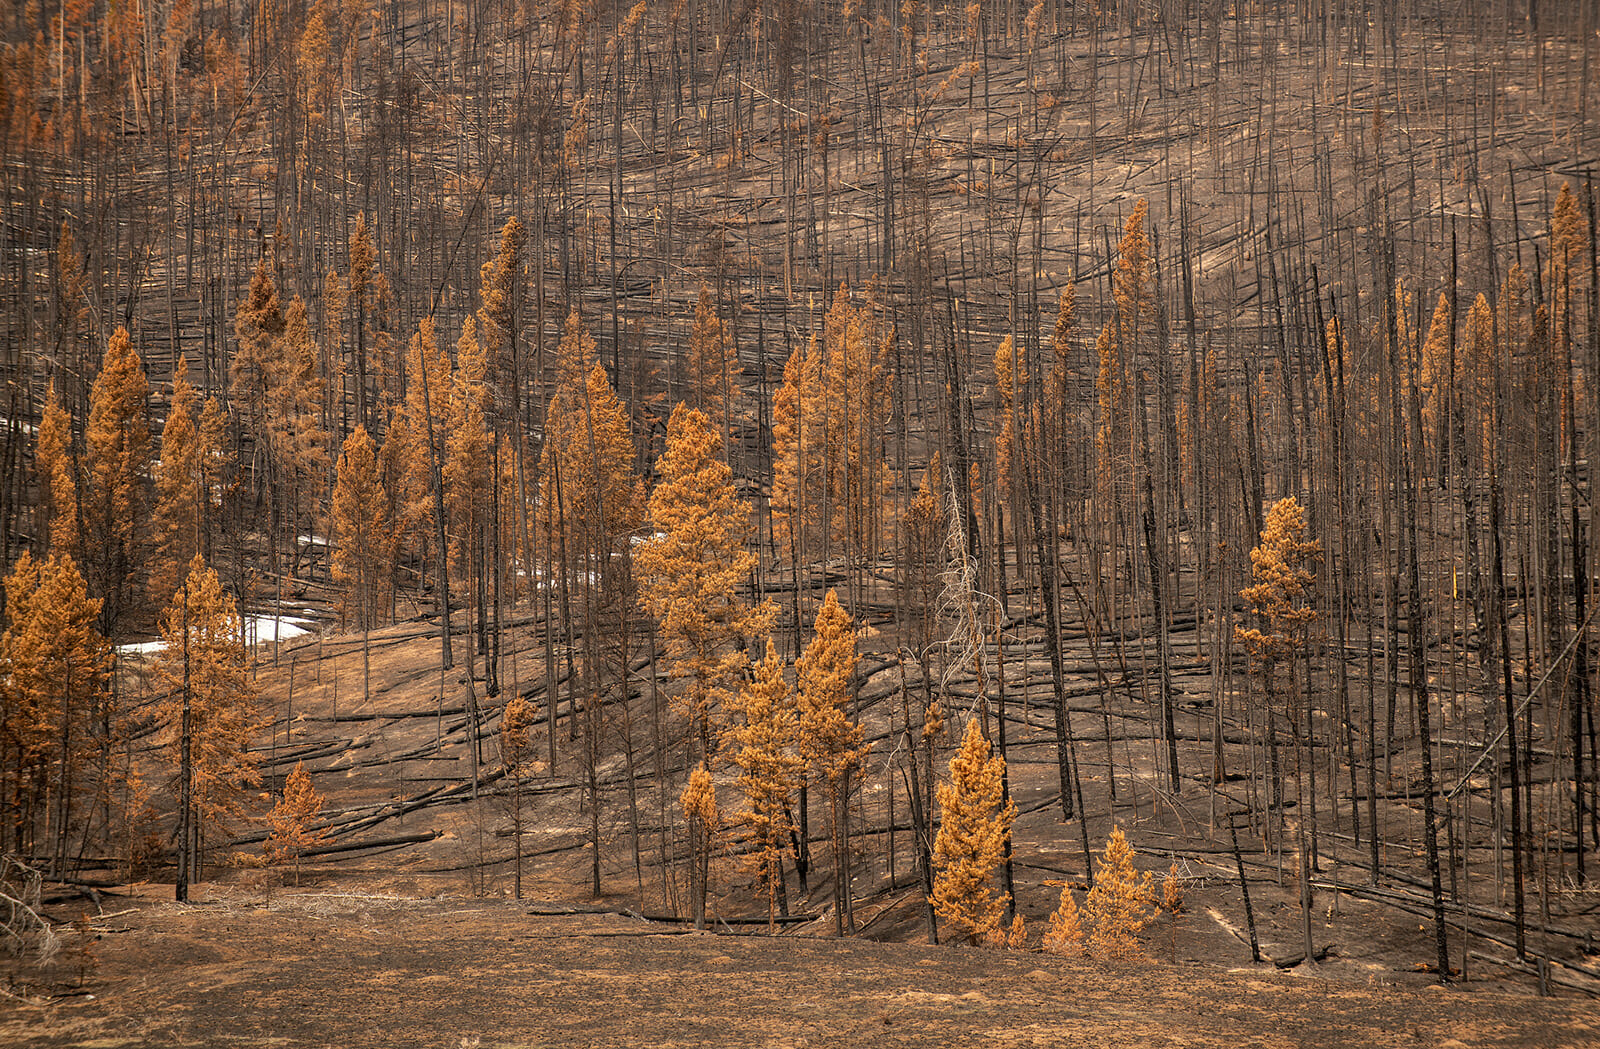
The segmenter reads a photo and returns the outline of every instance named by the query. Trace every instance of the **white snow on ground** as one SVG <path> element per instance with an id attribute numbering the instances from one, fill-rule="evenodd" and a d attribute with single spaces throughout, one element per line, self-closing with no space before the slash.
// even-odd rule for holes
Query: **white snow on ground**
<path id="1" fill-rule="evenodd" d="M 275 640 L 284 641 L 308 634 L 313 624 L 306 620 L 289 617 L 269 617 L 251 616 L 244 619 L 245 640 L 247 644 L 269 643 Z"/>
<path id="2" fill-rule="evenodd" d="M 308 620 L 290 617 L 250 616 L 243 619 L 243 627 L 246 645 L 269 644 L 274 640 L 285 641 L 310 633 L 314 623 Z M 116 650 L 121 657 L 135 656 L 148 657 L 159 653 L 165 646 L 165 642 L 158 639 L 144 642 L 119 645 Z"/>

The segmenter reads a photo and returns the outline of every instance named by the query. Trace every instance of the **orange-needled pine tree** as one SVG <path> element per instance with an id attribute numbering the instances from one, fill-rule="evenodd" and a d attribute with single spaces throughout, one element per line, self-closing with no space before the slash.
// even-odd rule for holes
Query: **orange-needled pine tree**
<path id="1" fill-rule="evenodd" d="M 565 543 L 569 568 L 590 565 L 610 554 L 619 541 L 637 531 L 642 522 L 644 506 L 643 486 L 634 469 L 635 454 L 627 413 L 595 355 L 594 342 L 575 311 L 570 314 L 558 354 L 560 362 L 558 383 L 546 413 L 546 438 L 540 464 L 539 521 L 546 549 L 555 549 Z"/>
<path id="2" fill-rule="evenodd" d="M 1042 945 L 1045 950 L 1055 954 L 1076 955 L 1085 950 L 1085 937 L 1080 909 L 1077 904 L 1070 884 L 1063 884 L 1056 911 L 1052 912 Z"/>
<path id="3" fill-rule="evenodd" d="M 1121 960 L 1138 956 L 1140 949 L 1135 934 L 1156 917 L 1156 909 L 1152 875 L 1148 872 L 1139 873 L 1133 863 L 1134 853 L 1120 827 L 1115 827 L 1107 840 L 1104 855 L 1096 870 L 1094 884 L 1087 896 L 1082 913 L 1090 952 L 1097 957 L 1109 960 Z"/>
<path id="4" fill-rule="evenodd" d="M 436 515 L 442 493 L 437 488 L 446 452 L 446 416 L 451 394 L 451 365 L 449 357 L 439 343 L 433 318 L 423 317 L 408 345 L 405 368 L 407 386 L 404 401 L 393 415 L 385 440 L 385 482 L 393 503 L 398 554 L 413 557 L 426 564 L 437 540 L 438 526 Z"/>
<path id="5" fill-rule="evenodd" d="M 691 915 L 696 929 L 704 929 L 706 925 L 706 901 L 708 893 L 711 858 L 720 828 L 720 820 L 713 778 L 705 763 L 701 762 L 693 769 L 679 800 L 688 827 L 691 870 L 690 885 Z"/>
<path id="6" fill-rule="evenodd" d="M 340 456 L 332 506 L 334 552 L 332 563 L 333 578 L 350 588 L 349 603 L 353 617 L 360 628 L 369 629 L 380 621 L 384 613 L 392 554 L 393 528 L 376 456 L 376 448 L 364 427 L 358 427 L 345 442 Z"/>
<path id="7" fill-rule="evenodd" d="M 78 520 L 80 512 L 77 484 L 71 447 L 71 423 L 69 415 L 61 405 L 55 382 L 51 380 L 35 444 L 35 472 L 40 494 L 36 520 L 40 521 L 38 531 L 47 537 L 50 550 L 70 554 L 77 549 L 79 534 Z"/>
<path id="8" fill-rule="evenodd" d="M 854 305 L 849 288 L 841 285 L 824 317 L 822 339 L 813 337 L 805 353 L 795 350 L 785 368 L 784 382 L 774 394 L 773 437 L 774 477 L 772 504 L 775 523 L 789 540 L 787 552 L 803 565 L 829 551 L 870 560 L 886 536 L 885 497 L 888 482 L 886 438 L 891 401 L 892 372 L 889 363 L 896 330 L 882 317 L 871 286 L 860 306 Z"/>
<path id="9" fill-rule="evenodd" d="M 285 325 L 283 309 L 274 277 L 271 257 L 264 253 L 258 260 L 245 296 L 236 309 L 234 317 L 235 348 L 230 363 L 229 396 L 245 430 L 256 441 L 258 455 L 268 450 L 268 421 L 271 411 L 271 398 L 283 370 L 282 341 Z M 255 472 L 265 481 L 266 465 L 258 459 Z"/>
<path id="10" fill-rule="evenodd" d="M 488 363 L 483 345 L 477 337 L 477 324 L 471 316 L 466 318 L 457 345 L 457 360 L 450 391 L 443 477 L 450 557 L 455 577 L 469 580 L 472 606 L 476 607 L 477 639 L 469 653 L 487 654 L 487 555 L 493 479 L 491 454 L 492 438 L 487 422 L 491 395 L 486 383 Z"/>
<path id="11" fill-rule="evenodd" d="M 201 533 L 204 498 L 202 493 L 201 450 L 199 442 L 199 398 L 187 378 L 187 362 L 180 356 L 174 375 L 171 403 L 161 435 L 161 455 L 155 478 L 155 504 L 153 513 L 152 542 L 154 556 L 149 569 L 149 598 L 156 607 L 165 607 L 182 582 L 195 555 L 202 552 Z"/>
<path id="12" fill-rule="evenodd" d="M 1028 382 L 1026 363 L 1021 357 L 1012 336 L 1008 334 L 996 349 L 993 359 L 995 386 L 1000 408 L 994 437 L 997 485 L 1002 507 L 1007 508 L 1024 490 L 1018 454 L 1023 438 L 1018 406 L 1022 403 Z"/>
<path id="13" fill-rule="evenodd" d="M 1004 798 L 1003 781 L 1005 762 L 991 750 L 976 716 L 969 721 L 960 748 L 950 763 L 950 781 L 936 788 L 942 821 L 934 846 L 935 877 L 932 903 L 947 927 L 975 947 L 997 936 L 1010 896 L 993 884 L 1004 858 L 1016 812 L 1015 803 Z"/>
<path id="14" fill-rule="evenodd" d="M 656 465 L 660 478 L 648 501 L 649 523 L 655 534 L 638 548 L 634 559 L 642 605 L 658 622 L 674 678 L 687 682 L 680 702 L 698 745 L 697 758 L 712 761 L 723 709 L 748 665 L 748 639 L 768 634 L 773 613 L 770 604 L 752 605 L 742 590 L 757 560 L 746 545 L 750 530 L 748 509 L 736 492 L 728 465 L 721 458 L 721 440 L 701 411 L 679 404 L 669 420 L 665 449 Z"/>
<path id="15" fill-rule="evenodd" d="M 699 290 L 690 337 L 689 351 L 684 364 L 684 400 L 718 422 L 725 431 L 731 431 L 737 416 L 737 400 L 741 368 L 732 338 L 717 313 L 708 288 L 703 283 Z"/>
<path id="16" fill-rule="evenodd" d="M 485 379 L 495 396 L 494 413 L 497 423 L 516 421 L 516 406 L 520 404 L 522 375 L 520 350 L 517 339 L 523 283 L 522 270 L 526 231 L 518 216 L 511 216 L 501 229 L 497 253 L 480 267 L 480 306 L 477 312 L 477 335 L 483 347 L 487 365 Z"/>
<path id="17" fill-rule="evenodd" d="M 388 328 L 389 284 L 378 266 L 377 252 L 364 212 L 358 212 L 348 240 L 348 271 L 343 279 L 338 303 L 331 303 L 348 312 L 349 334 L 346 342 L 352 359 L 352 388 L 357 424 L 375 428 L 379 420 L 378 411 L 386 390 L 390 401 L 398 400 L 398 393 L 387 388 L 398 381 L 398 370 L 391 358 L 393 347 Z"/>
<path id="18" fill-rule="evenodd" d="M 759 876 L 767 904 L 770 931 L 776 912 L 785 901 L 782 859 L 791 832 L 790 799 L 799 783 L 803 762 L 794 750 L 798 735 L 798 720 L 794 696 L 784 676 L 784 663 L 769 637 L 764 658 L 754 669 L 754 677 L 736 695 L 740 723 L 730 730 L 733 760 L 740 770 L 738 783 L 748 808 L 738 816 L 755 841 L 754 850 L 746 855 L 744 866 Z"/>
<path id="19" fill-rule="evenodd" d="M 110 728 L 110 648 L 96 627 L 101 601 L 90 597 L 70 553 L 54 552 L 38 563 L 25 551 L 6 580 L 6 630 L 0 638 L 0 776 L 0 847 L 19 852 L 45 850 L 55 877 L 65 877 L 70 834 L 85 821 L 80 816 L 105 797 L 109 768 L 94 736 L 96 726 Z"/>
<path id="20" fill-rule="evenodd" d="M 1250 551 L 1252 585 L 1241 589 L 1240 596 L 1259 625 L 1235 628 L 1235 638 L 1245 646 L 1252 659 L 1252 667 L 1261 674 L 1267 704 L 1274 705 L 1278 698 L 1277 671 L 1286 664 L 1290 671 L 1289 694 L 1294 693 L 1293 661 L 1307 649 L 1309 626 L 1318 616 L 1311 603 L 1315 563 L 1320 556 L 1320 543 L 1306 538 L 1307 526 L 1303 510 L 1294 496 L 1286 496 L 1271 506 L 1257 546 Z M 1292 716 L 1293 701 L 1287 700 Z"/>
<path id="21" fill-rule="evenodd" d="M 114 638 L 126 616 L 134 610 L 142 579 L 141 569 L 147 532 L 146 491 L 151 454 L 147 418 L 148 388 L 142 363 L 124 327 L 118 327 L 109 339 L 99 373 L 91 389 L 89 422 L 86 431 L 85 484 L 83 494 L 83 558 L 90 589 L 102 598 L 101 632 Z"/>
<path id="22" fill-rule="evenodd" d="M 247 790 L 261 781 L 255 758 L 249 748 L 262 724 L 249 671 L 241 621 L 233 598 L 223 588 L 217 575 L 198 554 L 191 563 L 190 571 L 159 620 L 163 645 L 157 661 L 157 676 L 169 691 L 156 712 L 172 755 L 179 805 L 179 900 L 186 899 L 189 881 L 201 879 L 206 841 L 224 834 L 230 822 L 244 815 Z"/>
<path id="23" fill-rule="evenodd" d="M 285 310 L 283 335 L 280 343 L 277 380 L 268 395 L 267 436 L 274 462 L 276 497 L 272 512 L 273 532 L 290 551 L 298 551 L 298 537 L 304 532 L 314 533 L 326 490 L 330 436 L 321 424 L 325 387 L 318 368 L 319 353 L 312 336 L 305 303 L 296 295 Z M 290 559 L 289 575 L 298 569 L 298 557 Z"/>
<path id="24" fill-rule="evenodd" d="M 835 871 L 835 922 L 837 935 L 854 929 L 848 857 L 850 835 L 849 802 L 854 772 L 858 771 L 871 745 L 864 743 L 864 730 L 844 712 L 852 694 L 852 680 L 857 662 L 856 635 L 851 617 L 839 604 L 836 592 L 830 587 L 813 623 L 813 637 L 796 663 L 799 723 L 798 751 L 816 780 L 825 786 L 829 802 L 829 825 Z"/>
<path id="25" fill-rule="evenodd" d="M 534 748 L 531 730 L 537 712 L 533 703 L 522 695 L 515 695 L 506 703 L 501 716 L 500 741 L 502 764 L 512 783 L 512 818 L 514 898 L 522 899 L 522 837 L 524 828 L 522 814 L 523 779 L 533 758 Z"/>
<path id="26" fill-rule="evenodd" d="M 311 849 L 325 841 L 328 835 L 328 828 L 313 826 L 320 816 L 325 802 L 325 795 L 315 790 L 303 760 L 298 762 L 285 779 L 283 791 L 268 817 L 269 833 L 263 847 L 268 863 L 274 865 L 293 864 L 295 885 L 299 885 L 301 858 Z"/>
<path id="27" fill-rule="evenodd" d="M 375 446 L 364 427 L 358 426 L 345 442 L 338 465 L 331 510 L 333 550 L 331 570 L 334 580 L 347 586 L 347 606 L 363 634 L 363 695 L 370 684 L 370 629 L 380 621 L 388 605 L 393 561 L 394 534 L 387 493 L 384 489 Z"/>

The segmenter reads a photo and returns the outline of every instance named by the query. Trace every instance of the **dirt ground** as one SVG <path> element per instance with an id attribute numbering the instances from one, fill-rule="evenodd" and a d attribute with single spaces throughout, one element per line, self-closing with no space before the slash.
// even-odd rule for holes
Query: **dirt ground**
<path id="1" fill-rule="evenodd" d="M 311 889 L 272 894 L 208 885 L 188 906 L 169 902 L 170 886 L 144 885 L 94 922 L 86 966 L 81 945 L 70 933 L 54 965 L 54 992 L 16 986 L 0 1006 L 0 1043 L 11 1046 L 413 1046 L 720 1045 L 789 1047 L 930 1045 L 1043 1046 L 1522 1046 L 1543 1049 L 1600 1045 L 1600 1013 L 1590 1001 L 1342 983 L 1307 967 L 1283 974 L 1269 966 L 1232 968 L 1151 959 L 1116 967 L 1044 954 L 806 937 L 699 933 L 618 914 L 550 915 L 528 901 L 406 897 Z"/>
<path id="2" fill-rule="evenodd" d="M 62 945 L 49 965 L 11 965 L 0 1005 L 0 1046 L 271 1045 L 861 1045 L 1600 1046 L 1600 1016 L 1591 975 L 1599 895 L 1579 889 L 1554 896 L 1551 926 L 1530 931 L 1530 952 L 1552 958 L 1550 998 L 1540 998 L 1531 966 L 1514 959 L 1490 877 L 1472 885 L 1472 937 L 1452 912 L 1452 988 L 1437 988 L 1432 937 L 1408 807 L 1393 806 L 1383 884 L 1370 886 L 1358 848 L 1327 832 L 1313 901 L 1315 964 L 1298 963 L 1305 931 L 1295 883 L 1246 825 L 1239 828 L 1264 964 L 1251 963 L 1242 898 L 1226 834 L 1211 828 L 1206 790 L 1163 799 L 1144 747 L 1118 742 L 1118 801 L 1109 799 L 1099 743 L 1084 751 L 1088 835 L 1096 853 L 1114 822 L 1126 830 L 1146 871 L 1183 873 L 1186 911 L 1145 929 L 1146 960 L 1117 968 L 1036 950 L 1063 881 L 1083 887 L 1082 828 L 1059 817 L 1047 713 L 1024 692 L 1011 707 L 1016 899 L 1034 949 L 1018 952 L 928 945 L 903 798 L 875 785 L 860 795 L 852 882 L 857 936 L 835 940 L 826 855 L 803 894 L 789 872 L 789 907 L 798 918 L 775 937 L 748 923 L 765 910 L 731 848 L 713 864 L 710 914 L 729 923 L 705 933 L 635 915 L 685 914 L 673 794 L 640 783 L 637 866 L 624 759 L 609 757 L 602 769 L 602 896 L 593 896 L 579 751 L 562 716 L 558 765 L 529 775 L 522 800 L 523 901 L 513 900 L 513 810 L 497 768 L 493 718 L 484 727 L 483 796 L 471 801 L 463 680 L 441 680 L 426 626 L 400 624 L 376 634 L 368 689 L 358 645 L 336 635 L 304 642 L 259 669 L 258 683 L 275 723 L 260 747 L 269 790 L 303 757 L 326 801 L 330 842 L 300 874 L 228 866 L 231 853 L 259 853 L 259 825 L 215 851 L 189 905 L 174 904 L 170 866 L 89 897 L 47 889 Z M 522 680 L 536 680 L 538 647 L 522 635 L 511 665 Z M 887 701 L 863 702 L 863 717 L 883 754 Z M 608 711 L 608 738 L 627 739 L 629 710 Z M 1185 746 L 1185 765 L 1202 764 L 1198 731 Z M 862 692 L 892 695 L 884 670 Z M 88 911 L 88 934 L 67 924 Z"/>

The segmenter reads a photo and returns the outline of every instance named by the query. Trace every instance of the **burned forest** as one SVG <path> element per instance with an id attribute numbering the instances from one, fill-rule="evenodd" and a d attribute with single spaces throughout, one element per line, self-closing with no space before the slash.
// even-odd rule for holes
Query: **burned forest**
<path id="1" fill-rule="evenodd" d="M 1529 0 L 874 2 L 414 0 L 27 0 L 0 10 L 0 625 L 0 878 L 12 970 L 83 987 L 96 916 L 166 901 L 263 901 L 264 913 L 333 895 L 521 901 L 519 913 L 719 935 L 949 946 L 1103 964 L 1258 966 L 1345 981 L 1580 997 L 1600 994 L 1600 795 L 1593 455 L 1600 454 L 1600 287 L 1594 169 L 1600 157 L 1600 5 Z"/>

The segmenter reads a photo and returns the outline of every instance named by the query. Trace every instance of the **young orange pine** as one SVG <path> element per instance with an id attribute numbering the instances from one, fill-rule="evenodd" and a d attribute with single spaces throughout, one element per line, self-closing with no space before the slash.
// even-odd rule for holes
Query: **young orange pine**
<path id="1" fill-rule="evenodd" d="M 94 803 L 96 772 L 106 772 L 91 768 L 96 734 L 115 722 L 109 699 L 111 649 L 95 626 L 101 601 L 89 597 L 83 580 L 70 554 L 55 551 L 38 563 L 24 550 L 5 581 L 6 629 L 0 637 L 0 707 L 3 711 L 8 754 L 0 782 L 10 800 L 12 849 L 32 849 L 37 824 L 54 831 L 54 840 L 43 842 L 57 877 L 65 875 L 67 837 L 84 819 L 77 806 Z"/>
<path id="2" fill-rule="evenodd" d="M 392 560 L 393 532 L 388 499 L 378 467 L 376 447 L 364 427 L 358 426 L 345 442 L 339 461 L 331 512 L 334 546 L 332 564 L 333 580 L 347 585 L 358 628 L 369 629 L 377 623 L 384 609 Z"/>
<path id="3" fill-rule="evenodd" d="M 856 636 L 850 615 L 839 605 L 835 591 L 830 588 L 814 621 L 814 636 L 796 664 L 799 695 L 799 754 L 827 789 L 829 801 L 829 822 L 835 866 L 835 931 L 842 936 L 850 902 L 846 857 L 849 838 L 848 803 L 851 776 L 858 770 L 870 746 L 863 743 L 863 727 L 847 718 L 844 708 L 850 697 L 851 678 L 856 667 Z"/>
<path id="4" fill-rule="evenodd" d="M 488 364 L 486 380 L 504 399 L 502 403 L 511 404 L 520 393 L 514 387 L 521 377 L 515 342 L 520 291 L 523 286 L 522 269 L 526 231 L 518 216 L 510 216 L 502 228 L 497 253 L 480 267 L 480 307 L 477 312 L 479 337 L 483 344 Z"/>
<path id="5" fill-rule="evenodd" d="M 40 491 L 39 510 L 42 519 L 39 531 L 47 532 L 50 550 L 70 554 L 77 550 L 79 509 L 70 450 L 71 432 L 68 414 L 61 405 L 54 380 L 50 384 L 36 440 L 35 469 Z"/>
<path id="6" fill-rule="evenodd" d="M 995 872 L 1002 862 L 1016 813 L 1014 802 L 1003 800 L 1004 761 L 993 754 L 976 718 L 969 721 L 961 747 L 950 763 L 950 782 L 936 788 L 942 821 L 934 846 L 935 877 L 931 901 L 945 925 L 973 946 L 985 942 L 998 931 L 1009 895 L 992 887 Z"/>
<path id="7" fill-rule="evenodd" d="M 1066 955 L 1081 955 L 1085 949 L 1085 938 L 1080 910 L 1073 895 L 1070 884 L 1063 884 L 1057 908 L 1052 914 L 1042 945 L 1048 952 Z"/>
<path id="8" fill-rule="evenodd" d="M 264 440 L 268 437 L 266 421 L 270 413 L 269 396 L 282 371 L 281 340 L 285 324 L 280 297 L 274 280 L 271 257 L 264 252 L 258 260 L 244 300 L 239 303 L 234 316 L 235 349 L 230 364 L 230 397 L 251 436 Z"/>
<path id="9" fill-rule="evenodd" d="M 1096 872 L 1093 886 L 1087 896 L 1083 911 L 1090 951 L 1098 957 L 1110 960 L 1121 960 L 1137 956 L 1140 949 L 1135 936 L 1154 916 L 1152 876 L 1149 872 L 1139 874 L 1133 863 L 1134 853 L 1121 829 L 1117 826 L 1108 839 L 1103 858 Z"/>
<path id="10" fill-rule="evenodd" d="M 295 884 L 299 886 L 300 862 L 307 851 L 327 839 L 328 828 L 312 826 L 321 814 L 325 801 L 324 795 L 315 790 L 303 761 L 299 761 L 286 778 L 283 792 L 268 817 L 269 833 L 264 845 L 264 852 L 270 865 L 293 863 Z"/>
<path id="11" fill-rule="evenodd" d="M 267 439 L 277 466 L 281 521 L 291 541 L 313 522 L 330 460 L 329 447 L 331 436 L 321 423 L 325 386 L 318 369 L 319 351 L 313 340 L 306 305 L 298 295 L 294 297 L 285 311 L 276 382 L 268 395 Z"/>
<path id="12" fill-rule="evenodd" d="M 1276 667 L 1302 650 L 1309 625 L 1318 615 L 1310 603 L 1310 591 L 1314 581 L 1313 564 L 1320 555 L 1320 543 L 1304 538 L 1307 528 L 1303 511 L 1294 496 L 1286 496 L 1271 507 L 1258 544 L 1250 553 L 1253 584 L 1241 590 L 1239 594 L 1262 625 L 1250 628 L 1235 627 L 1235 638 L 1247 648 L 1257 669 L 1262 673 L 1270 702 Z"/>
<path id="13" fill-rule="evenodd" d="M 995 436 L 997 487 L 1003 503 L 1022 489 L 1019 476 L 1014 476 L 1017 449 L 1020 441 L 1018 414 L 1016 410 L 1017 399 L 1028 381 L 1025 363 L 1017 352 L 1012 335 L 1006 335 L 994 354 L 994 368 L 1001 413 Z"/>
<path id="14" fill-rule="evenodd" d="M 680 804 L 688 823 L 691 859 L 691 901 L 692 915 L 696 929 L 705 929 L 710 863 L 720 822 L 713 778 L 703 761 L 691 773 L 689 780 L 680 796 Z"/>
<path id="15" fill-rule="evenodd" d="M 488 364 L 485 351 L 477 336 L 477 324 L 471 316 L 465 318 L 457 346 L 457 362 L 450 389 L 442 473 L 450 548 L 448 552 L 456 571 L 475 587 L 481 585 L 483 573 L 475 570 L 486 548 L 486 522 L 490 514 L 492 476 L 490 450 L 491 435 L 486 420 L 490 397 L 485 382 Z"/>
<path id="16" fill-rule="evenodd" d="M 607 556 L 615 543 L 637 532 L 643 521 L 644 488 L 634 468 L 635 453 L 627 410 L 613 390 L 604 368 L 597 363 L 557 387 L 546 414 L 546 439 L 540 465 L 541 525 L 545 528 L 547 548 L 564 536 L 569 556 L 573 561 Z"/>
<path id="17" fill-rule="evenodd" d="M 512 797 L 513 817 L 512 832 L 514 855 L 514 898 L 522 899 L 522 842 L 523 826 L 522 811 L 523 775 L 533 754 L 533 743 L 530 731 L 536 712 L 534 704 L 520 694 L 508 701 L 502 713 L 500 736 L 502 763 L 512 781 Z"/>
<path id="18" fill-rule="evenodd" d="M 772 640 L 768 638 L 765 658 L 755 668 L 754 678 L 739 691 L 737 705 L 743 722 L 732 730 L 733 760 L 740 770 L 739 785 L 749 808 L 740 818 L 755 840 L 756 847 L 743 865 L 760 877 L 766 898 L 770 925 L 775 915 L 782 878 L 782 856 L 792 829 L 789 813 L 789 802 L 798 784 L 803 762 L 793 751 L 798 733 L 798 721 L 793 694 L 784 677 L 784 665 Z"/>
<path id="19" fill-rule="evenodd" d="M 174 770 L 181 778 L 185 720 L 190 757 L 189 784 L 193 817 L 190 827 L 192 848 L 182 849 L 196 878 L 201 873 L 205 839 L 224 832 L 229 822 L 243 815 L 246 788 L 260 783 L 255 756 L 249 749 L 262 725 L 249 672 L 241 622 L 233 598 L 225 591 L 215 571 L 197 554 L 184 582 L 159 620 L 164 645 L 157 659 L 157 677 L 169 691 L 156 710 L 173 757 Z"/>
<path id="20" fill-rule="evenodd" d="M 175 370 L 171 403 L 161 437 L 161 456 L 155 479 L 156 499 L 152 522 L 154 555 L 149 571 L 148 593 L 152 603 L 164 608 L 180 584 L 194 555 L 201 550 L 202 479 L 198 426 L 199 397 L 187 379 L 187 362 L 180 356 Z"/>
<path id="21" fill-rule="evenodd" d="M 1439 429 L 1444 414 L 1443 407 L 1449 394 L 1450 372 L 1453 358 L 1451 342 L 1451 311 L 1448 297 L 1442 292 L 1438 298 L 1418 360 L 1418 383 L 1422 408 L 1423 441 L 1432 447 L 1436 455 L 1442 445 Z"/>

